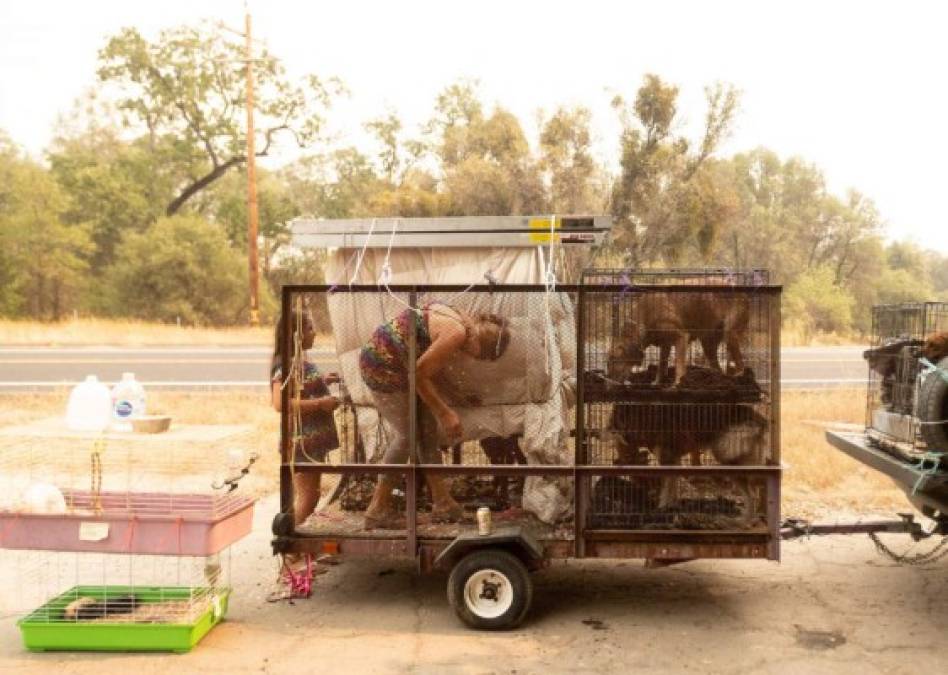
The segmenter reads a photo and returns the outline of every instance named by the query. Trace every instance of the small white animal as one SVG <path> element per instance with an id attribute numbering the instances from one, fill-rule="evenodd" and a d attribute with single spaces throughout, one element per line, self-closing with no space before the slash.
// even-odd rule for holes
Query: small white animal
<path id="1" fill-rule="evenodd" d="M 55 486 L 48 483 L 38 482 L 30 485 L 23 495 L 21 502 L 21 510 L 27 513 L 57 515 L 67 513 L 67 506 L 63 493 Z"/>

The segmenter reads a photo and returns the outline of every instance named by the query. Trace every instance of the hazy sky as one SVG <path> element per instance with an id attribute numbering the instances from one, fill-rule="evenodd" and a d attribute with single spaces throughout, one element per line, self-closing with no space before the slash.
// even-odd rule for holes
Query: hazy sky
<path id="1" fill-rule="evenodd" d="M 615 165 L 618 125 L 608 103 L 615 92 L 631 97 L 648 71 L 681 87 L 682 131 L 696 136 L 703 114 L 703 86 L 718 79 L 735 84 L 744 94 L 735 132 L 722 151 L 727 154 L 764 145 L 785 156 L 799 155 L 822 168 L 837 195 L 852 186 L 875 200 L 893 235 L 948 254 L 948 209 L 944 202 L 948 160 L 947 13 L 938 2 L 696 2 L 502 1 L 456 2 L 386 1 L 250 2 L 255 32 L 293 74 L 338 75 L 351 90 L 351 98 L 337 106 L 329 118 L 342 143 L 365 144 L 362 122 L 392 107 L 410 128 L 430 115 L 436 93 L 459 76 L 479 79 L 484 100 L 505 106 L 520 117 L 530 135 L 535 135 L 537 110 L 582 103 L 593 111 L 598 157 Z M 117 29 L 132 24 L 151 37 L 161 28 L 211 17 L 241 28 L 244 10 L 243 0 L 194 0 L 57 2 L 33 0 L 0 4 L 0 128 L 38 158 L 49 141 L 55 120 L 94 80 L 96 52 Z"/>

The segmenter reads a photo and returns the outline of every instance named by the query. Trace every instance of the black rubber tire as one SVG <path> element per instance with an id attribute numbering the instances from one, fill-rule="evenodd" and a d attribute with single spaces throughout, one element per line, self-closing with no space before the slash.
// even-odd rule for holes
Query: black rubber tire
<path id="1" fill-rule="evenodd" d="M 507 551 L 495 548 L 476 550 L 468 554 L 455 564 L 448 579 L 447 592 L 449 602 L 460 619 L 471 628 L 486 630 L 507 630 L 517 627 L 524 619 L 532 603 L 533 589 L 532 581 L 527 569 L 521 560 Z M 485 570 L 493 570 L 503 575 L 509 581 L 512 594 L 511 606 L 501 615 L 494 617 L 480 616 L 468 606 L 465 596 L 465 586 L 472 575 Z"/>
<path id="2" fill-rule="evenodd" d="M 921 434 L 927 445 L 928 451 L 933 452 L 948 452 L 948 422 L 940 424 L 930 424 L 925 422 L 938 422 L 948 420 L 948 381 L 945 376 L 948 372 L 948 357 L 944 357 L 936 366 L 943 372 L 935 372 L 928 375 L 920 388 L 917 405 L 918 415 L 921 422 Z"/>
<path id="3" fill-rule="evenodd" d="M 294 528 L 293 515 L 289 513 L 278 512 L 274 517 L 272 523 L 272 533 L 276 536 L 288 536 L 293 534 Z"/>

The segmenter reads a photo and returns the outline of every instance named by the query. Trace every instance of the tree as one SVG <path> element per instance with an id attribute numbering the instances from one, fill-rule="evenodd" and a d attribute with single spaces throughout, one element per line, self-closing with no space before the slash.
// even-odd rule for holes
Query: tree
<path id="1" fill-rule="evenodd" d="M 538 164 L 533 157 L 525 135 L 516 116 L 498 106 L 488 118 L 477 96 L 474 83 L 462 81 L 448 86 L 437 98 L 434 116 L 425 126 L 429 149 L 439 162 L 442 174 L 441 191 L 444 196 L 445 215 L 504 215 L 549 211 Z"/>
<path id="2" fill-rule="evenodd" d="M 116 85 L 123 91 L 118 104 L 127 122 L 145 131 L 152 150 L 166 164 L 175 168 L 178 179 L 174 195 L 165 208 L 166 215 L 174 215 L 191 197 L 247 161 L 244 125 L 245 58 L 243 45 L 220 27 L 206 23 L 196 27 L 182 26 L 162 31 L 155 42 L 147 41 L 135 28 L 126 28 L 111 39 L 99 55 L 99 80 Z M 275 57 L 265 50 L 254 61 L 256 122 L 263 139 L 256 156 L 267 156 L 278 135 L 290 135 L 303 149 L 315 142 L 323 125 L 322 114 L 340 88 L 337 82 L 326 84 L 311 74 L 302 85 L 293 85 L 286 79 L 284 70 Z"/>
<path id="3" fill-rule="evenodd" d="M 401 165 L 399 135 L 402 129 L 402 123 L 393 110 L 389 111 L 385 116 L 371 120 L 363 126 L 375 136 L 380 145 L 380 150 L 378 156 L 384 177 L 389 184 L 394 184 Z"/>
<path id="4" fill-rule="evenodd" d="M 834 282 L 835 273 L 831 267 L 818 267 L 803 273 L 787 289 L 783 303 L 785 316 L 800 324 L 807 336 L 812 335 L 813 331 L 832 332 L 845 332 L 851 329 L 855 301 L 853 296 Z"/>
<path id="5" fill-rule="evenodd" d="M 927 253 L 928 259 L 928 268 L 931 272 L 932 283 L 934 292 L 944 301 L 948 301 L 948 256 L 941 255 L 933 250 Z"/>
<path id="6" fill-rule="evenodd" d="M 0 312 L 12 315 L 27 315 L 35 319 L 59 319 L 80 305 L 87 267 L 86 259 L 92 248 L 87 229 L 83 225 L 67 225 L 60 218 L 66 206 L 66 198 L 48 172 L 39 165 L 27 159 L 4 135 L 0 134 L 0 279 L 3 283 L 0 293 Z"/>
<path id="7" fill-rule="evenodd" d="M 68 198 L 63 215 L 65 222 L 73 224 L 83 223 L 88 226 L 95 248 L 90 261 L 94 270 L 101 270 L 113 261 L 115 248 L 126 232 L 141 232 L 156 220 L 173 194 L 173 181 L 156 161 L 150 149 L 141 141 L 128 142 L 121 140 L 113 128 L 91 128 L 74 136 L 57 138 L 48 154 L 52 175 Z"/>
<path id="8" fill-rule="evenodd" d="M 647 75 L 631 107 L 619 96 L 612 101 L 623 125 L 620 141 L 620 174 L 612 187 L 611 210 L 615 219 L 614 241 L 629 265 L 638 266 L 661 261 L 673 262 L 682 256 L 684 242 L 698 241 L 705 248 L 700 251 L 701 257 L 707 257 L 733 201 L 732 196 L 719 193 L 713 174 L 703 174 L 706 163 L 730 131 L 738 103 L 738 93 L 734 88 L 718 84 L 706 89 L 707 108 L 703 135 L 695 152 L 688 140 L 673 133 L 677 110 L 678 88 L 664 83 L 657 75 Z"/>
<path id="9" fill-rule="evenodd" d="M 197 216 L 180 215 L 160 219 L 145 231 L 127 235 L 118 249 L 116 261 L 107 274 L 107 286 L 113 311 L 118 315 L 165 322 L 181 321 L 191 325 L 233 325 L 243 321 L 249 308 L 246 290 L 246 265 L 241 256 L 229 246 L 224 229 Z M 270 301 L 262 297 L 261 306 Z"/>
<path id="10" fill-rule="evenodd" d="M 281 171 L 278 176 L 286 183 L 289 198 L 296 206 L 299 213 L 325 218 L 345 218 L 371 215 L 371 204 L 374 198 L 386 188 L 385 182 L 377 174 L 370 158 L 353 147 L 339 149 L 327 154 L 311 155 L 295 162 Z"/>
<path id="11" fill-rule="evenodd" d="M 604 207 L 603 172 L 592 157 L 591 148 L 591 113 L 587 108 L 579 107 L 569 109 L 560 107 L 548 120 L 541 123 L 540 144 L 540 165 L 549 186 L 551 210 L 560 213 L 597 213 Z"/>

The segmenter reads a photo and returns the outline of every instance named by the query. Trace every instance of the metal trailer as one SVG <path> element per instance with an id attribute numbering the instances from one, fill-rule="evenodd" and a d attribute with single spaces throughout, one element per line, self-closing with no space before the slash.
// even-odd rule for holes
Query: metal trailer
<path id="1" fill-rule="evenodd" d="M 614 283 L 609 275 L 575 285 L 386 286 L 372 285 L 297 285 L 283 287 L 282 301 L 284 328 L 283 373 L 297 372 L 289 323 L 292 309 L 338 302 L 354 315 L 378 311 L 385 318 L 435 299 L 467 307 L 516 307 L 521 331 L 546 330 L 543 337 L 515 353 L 529 371 L 504 373 L 481 361 L 473 365 L 499 381 L 505 376 L 524 381 L 525 391 L 548 386 L 542 372 L 563 371 L 555 396 L 562 406 L 549 408 L 564 424 L 558 451 L 520 449 L 535 443 L 530 431 L 508 425 L 494 436 L 442 449 L 442 462 L 422 463 L 418 447 L 428 421 L 416 399 L 414 368 L 408 369 L 411 454 L 406 464 L 381 464 L 370 447 L 386 430 L 370 406 L 360 405 L 352 352 L 338 347 L 359 342 L 352 336 L 335 336 L 348 397 L 336 414 L 341 446 L 322 462 L 298 461 L 294 416 L 289 413 L 296 374 L 283 389 L 281 428 L 280 511 L 273 520 L 273 552 L 404 558 L 417 561 L 420 571 L 449 570 L 448 597 L 460 618 L 472 627 L 501 629 L 516 626 L 528 612 L 533 592 L 529 573 L 558 558 L 643 559 L 656 566 L 703 558 L 779 559 L 781 541 L 779 422 L 780 289 L 757 277 L 755 286 L 709 278 L 684 284 L 654 276 Z M 646 312 L 688 301 L 712 307 L 742 307 L 741 339 L 745 379 L 709 368 L 712 358 L 724 372 L 733 357 L 719 323 L 677 326 L 691 335 L 684 341 L 688 372 L 676 386 L 653 382 L 653 373 L 665 371 L 665 348 L 647 344 L 625 380 L 610 378 L 622 364 L 614 345 L 622 343 L 627 327 L 650 320 Z M 406 518 L 403 530 L 364 529 L 360 513 L 376 475 L 400 476 L 405 486 L 393 494 Z M 332 502 L 303 523 L 293 523 L 293 472 L 315 472 L 338 479 Z M 424 482 L 449 479 L 453 496 L 466 507 L 461 523 L 433 523 Z M 479 535 L 473 516 L 474 508 L 493 505 L 493 530 Z M 567 363 L 570 349 L 554 350 L 552 343 L 573 344 L 575 363 Z M 559 324 L 544 323 L 551 306 L 559 307 Z M 498 406 L 500 417 L 516 414 L 517 405 Z M 419 350 L 413 335 L 409 342 L 410 363 Z M 502 394 L 499 386 L 483 391 L 485 397 Z M 680 375 L 669 366 L 666 378 Z"/>

